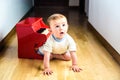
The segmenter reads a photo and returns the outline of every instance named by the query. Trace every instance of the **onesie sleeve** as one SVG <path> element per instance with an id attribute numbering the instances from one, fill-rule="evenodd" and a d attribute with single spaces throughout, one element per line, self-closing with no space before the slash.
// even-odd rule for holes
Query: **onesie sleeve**
<path id="1" fill-rule="evenodd" d="M 69 35 L 68 36 L 68 40 L 69 44 L 68 49 L 70 51 L 76 51 L 76 44 L 72 37 Z"/>
<path id="2" fill-rule="evenodd" d="M 45 43 L 43 47 L 43 50 L 51 53 L 52 51 L 52 41 L 50 37 L 49 37 Z"/>

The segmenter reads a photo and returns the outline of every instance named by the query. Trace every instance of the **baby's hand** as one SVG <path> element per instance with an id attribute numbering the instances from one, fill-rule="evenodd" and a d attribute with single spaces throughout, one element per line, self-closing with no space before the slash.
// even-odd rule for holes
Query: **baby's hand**
<path id="1" fill-rule="evenodd" d="M 79 72 L 83 69 L 80 68 L 76 65 L 72 65 L 71 68 L 74 72 Z"/>
<path id="2" fill-rule="evenodd" d="M 49 68 L 45 68 L 47 69 L 44 69 L 43 74 L 46 75 L 50 75 L 54 72 Z"/>

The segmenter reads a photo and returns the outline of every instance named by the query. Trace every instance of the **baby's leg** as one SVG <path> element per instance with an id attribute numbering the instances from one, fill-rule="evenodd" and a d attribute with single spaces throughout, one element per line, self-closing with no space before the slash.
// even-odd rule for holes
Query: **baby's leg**
<path id="1" fill-rule="evenodd" d="M 71 56 L 69 52 L 67 52 L 63 54 L 52 54 L 51 52 L 51 57 L 57 59 L 59 59 L 67 61 L 71 60 Z"/>

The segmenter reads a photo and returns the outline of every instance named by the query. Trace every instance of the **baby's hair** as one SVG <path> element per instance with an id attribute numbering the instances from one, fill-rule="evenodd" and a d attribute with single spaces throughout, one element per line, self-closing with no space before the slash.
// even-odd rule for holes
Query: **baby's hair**
<path id="1" fill-rule="evenodd" d="M 51 20 L 56 20 L 61 18 L 65 18 L 67 20 L 65 16 L 62 14 L 56 13 L 54 14 L 53 14 L 49 17 L 48 17 L 47 21 L 49 25 L 50 23 Z"/>

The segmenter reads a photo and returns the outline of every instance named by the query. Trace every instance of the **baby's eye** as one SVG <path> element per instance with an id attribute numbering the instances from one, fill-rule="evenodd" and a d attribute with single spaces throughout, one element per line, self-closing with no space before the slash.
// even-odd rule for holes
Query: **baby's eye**
<path id="1" fill-rule="evenodd" d="M 61 25 L 64 26 L 65 26 L 65 24 Z"/>
<path id="2" fill-rule="evenodd" d="M 57 29 L 59 26 L 56 26 Z"/>

